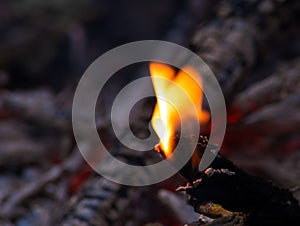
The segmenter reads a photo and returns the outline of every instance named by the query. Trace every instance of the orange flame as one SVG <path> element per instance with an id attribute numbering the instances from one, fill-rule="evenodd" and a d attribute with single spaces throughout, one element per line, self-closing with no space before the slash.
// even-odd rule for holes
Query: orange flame
<path id="1" fill-rule="evenodd" d="M 175 147 L 175 140 L 171 139 L 177 134 L 177 130 L 180 125 L 180 119 L 187 119 L 192 116 L 190 106 L 186 103 L 185 98 L 188 97 L 197 111 L 198 121 L 202 123 L 209 121 L 209 116 L 208 112 L 202 110 L 202 104 L 203 94 L 201 88 L 193 78 L 200 80 L 200 77 L 196 70 L 189 66 L 183 68 L 186 72 L 180 70 L 177 74 L 173 68 L 165 64 L 153 62 L 150 65 L 150 72 L 155 93 L 157 97 L 157 103 L 154 110 L 152 118 L 152 125 L 160 140 L 160 146 L 166 157 L 171 155 Z M 178 87 L 186 92 L 184 93 L 178 91 Z M 169 102 L 168 100 L 173 100 Z"/>

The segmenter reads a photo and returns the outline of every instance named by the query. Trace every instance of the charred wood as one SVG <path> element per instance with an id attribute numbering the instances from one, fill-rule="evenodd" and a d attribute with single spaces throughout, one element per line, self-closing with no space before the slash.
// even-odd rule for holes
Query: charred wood
<path id="1" fill-rule="evenodd" d="M 203 206 L 204 204 L 209 203 L 219 204 L 228 211 L 238 212 L 242 212 L 246 217 L 245 221 L 247 225 L 273 225 L 292 224 L 300 220 L 300 208 L 297 200 L 292 195 L 290 191 L 278 187 L 273 184 L 255 176 L 250 175 L 237 167 L 230 161 L 223 156 L 219 154 L 209 168 L 204 171 L 193 184 L 177 189 L 185 192 L 190 195 L 190 200 L 196 211 L 207 214 L 207 206 Z M 210 216 L 217 217 L 216 208 L 213 213 L 209 213 Z"/>
<path id="2" fill-rule="evenodd" d="M 247 89 L 240 93 L 236 95 L 231 106 L 231 110 L 232 112 L 236 111 L 237 117 L 236 115 L 237 120 L 242 119 L 251 113 L 259 111 L 262 108 L 275 103 L 282 101 L 292 95 L 298 94 L 300 89 L 300 66 L 300 59 L 298 58 L 288 62 L 282 63 L 276 68 L 275 72 L 262 81 L 255 83 Z"/>
<path id="3" fill-rule="evenodd" d="M 295 21 L 298 16 L 300 5 L 298 1 L 287 1 L 265 0 L 263 1 L 223 1 L 216 13 L 216 18 L 200 27 L 196 32 L 191 43 L 198 55 L 206 62 L 220 82 L 226 97 L 229 102 L 237 87 L 241 80 L 251 72 L 257 63 L 257 59 L 264 60 L 264 55 L 273 47 L 290 36 L 296 29 Z"/>

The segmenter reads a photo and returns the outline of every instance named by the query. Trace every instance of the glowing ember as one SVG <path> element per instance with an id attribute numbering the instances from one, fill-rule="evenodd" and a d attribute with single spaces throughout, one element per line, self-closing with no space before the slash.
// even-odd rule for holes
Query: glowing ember
<path id="1" fill-rule="evenodd" d="M 172 138 L 177 134 L 177 132 L 180 126 L 180 118 L 183 120 L 193 117 L 191 113 L 192 109 L 188 105 L 185 100 L 186 94 L 197 110 L 198 120 L 201 124 L 209 120 L 209 116 L 208 112 L 202 111 L 202 104 L 203 94 L 201 88 L 192 78 L 202 79 L 195 69 L 187 66 L 183 68 L 188 74 L 181 70 L 177 74 L 173 68 L 165 64 L 152 62 L 150 65 L 150 72 L 156 96 L 161 98 L 157 98 L 157 101 L 152 118 L 152 125 L 160 140 L 160 149 L 163 150 L 166 157 L 170 156 L 175 147 L 175 139 Z M 184 94 L 178 91 L 178 87 L 186 92 Z M 172 103 L 167 101 L 172 99 Z"/>

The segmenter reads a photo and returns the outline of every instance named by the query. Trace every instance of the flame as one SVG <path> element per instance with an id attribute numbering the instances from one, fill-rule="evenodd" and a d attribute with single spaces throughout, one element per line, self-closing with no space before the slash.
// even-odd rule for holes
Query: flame
<path id="1" fill-rule="evenodd" d="M 187 96 L 190 99 L 197 111 L 198 121 L 203 124 L 209 120 L 209 116 L 208 112 L 202 110 L 202 105 L 203 95 L 201 87 L 197 84 L 202 82 L 199 75 L 195 69 L 189 66 L 183 68 L 186 72 L 181 70 L 176 74 L 175 70 L 170 66 L 161 63 L 151 62 L 149 67 L 153 85 L 156 96 L 159 97 L 152 116 L 152 124 L 153 128 L 160 140 L 160 148 L 166 157 L 170 156 L 175 147 L 175 141 L 174 136 L 176 136 L 178 128 L 180 125 L 180 119 L 189 119 L 189 117 L 193 117 L 191 113 L 190 105 L 185 102 Z M 184 90 L 185 94 L 178 92 L 178 88 Z M 194 79 L 198 79 L 198 83 Z M 173 100 L 169 102 L 168 100 Z"/>

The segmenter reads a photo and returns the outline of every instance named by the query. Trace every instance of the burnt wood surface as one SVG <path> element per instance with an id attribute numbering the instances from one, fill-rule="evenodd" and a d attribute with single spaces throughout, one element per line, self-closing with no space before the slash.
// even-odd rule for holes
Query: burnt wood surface
<path id="1" fill-rule="evenodd" d="M 200 213 L 205 213 L 206 207 L 203 208 L 203 204 L 210 203 L 220 204 L 224 209 L 235 212 L 243 212 L 246 216 L 245 221 L 246 225 L 293 225 L 300 221 L 300 208 L 298 202 L 293 196 L 291 192 L 285 189 L 281 189 L 273 184 L 258 177 L 249 174 L 239 168 L 219 153 L 208 169 L 198 175 L 193 184 L 185 187 L 181 187 L 177 190 L 185 191 L 190 196 L 190 200 L 196 211 Z"/>
<path id="2" fill-rule="evenodd" d="M 222 1 L 218 6 L 213 19 L 199 26 L 194 35 L 190 44 L 196 53 L 201 57 L 214 73 L 218 80 L 223 90 L 227 103 L 234 96 L 241 86 L 243 80 L 252 74 L 255 67 L 266 61 L 269 53 L 273 51 L 273 48 L 286 45 L 293 39 L 293 35 L 298 31 L 298 26 L 296 21 L 299 21 L 299 16 L 300 2 L 291 0 L 282 1 L 272 0 L 255 1 Z"/>

